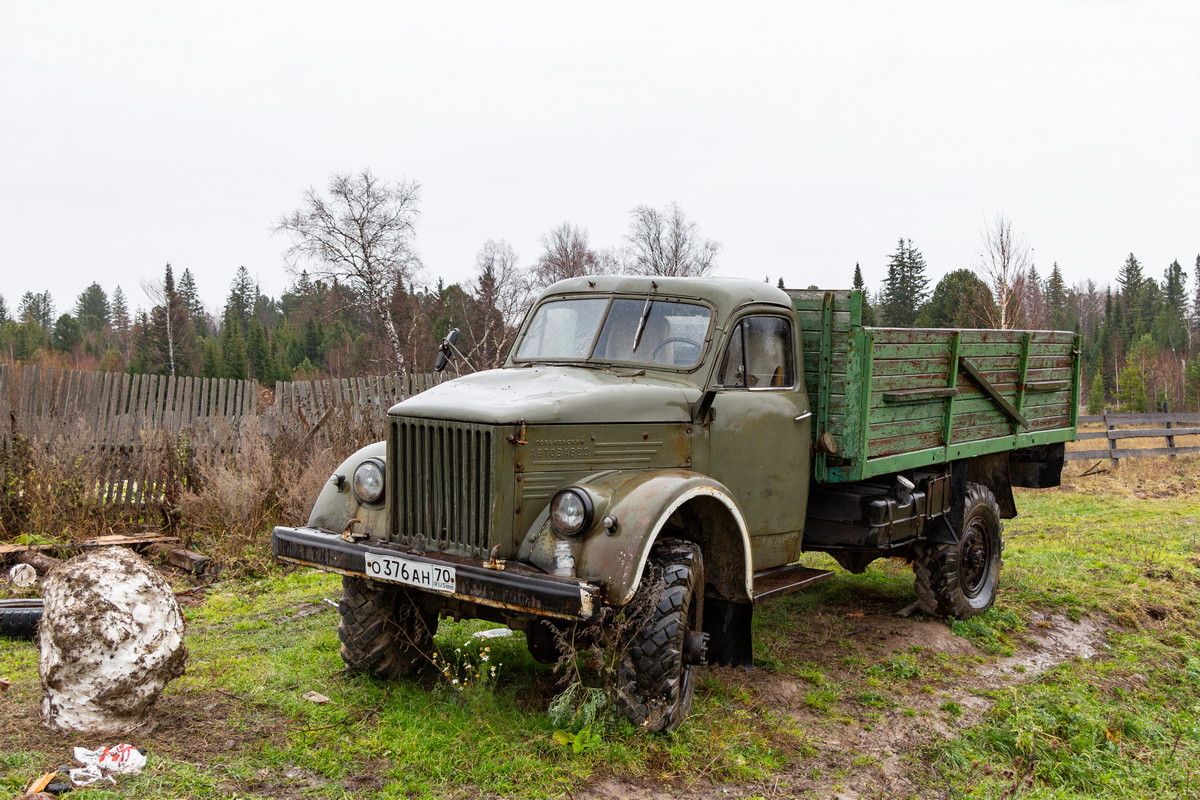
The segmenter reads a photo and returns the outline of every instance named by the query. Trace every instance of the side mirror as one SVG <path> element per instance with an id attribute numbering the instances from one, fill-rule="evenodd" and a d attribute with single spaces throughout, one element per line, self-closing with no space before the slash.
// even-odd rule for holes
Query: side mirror
<path id="1" fill-rule="evenodd" d="M 440 346 L 438 352 L 434 367 L 435 371 L 440 372 L 444 370 L 456 351 L 455 346 L 460 334 L 459 329 L 455 328 L 450 330 Z"/>

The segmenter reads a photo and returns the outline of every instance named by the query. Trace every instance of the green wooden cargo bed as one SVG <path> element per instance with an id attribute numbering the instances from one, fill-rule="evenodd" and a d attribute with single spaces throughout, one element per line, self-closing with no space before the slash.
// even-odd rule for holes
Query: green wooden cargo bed
<path id="1" fill-rule="evenodd" d="M 790 290 L 803 336 L 805 378 L 814 416 L 814 479 L 821 482 L 847 482 L 999 451 L 1068 441 L 1075 438 L 1080 369 L 1078 337 L 1071 332 L 1041 331 L 884 328 L 862 326 L 862 291 Z"/>

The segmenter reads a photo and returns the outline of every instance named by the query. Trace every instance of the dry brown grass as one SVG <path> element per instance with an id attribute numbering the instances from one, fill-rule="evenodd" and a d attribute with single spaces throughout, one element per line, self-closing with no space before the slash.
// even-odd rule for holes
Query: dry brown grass
<path id="1" fill-rule="evenodd" d="M 68 543 L 108 533 L 153 528 L 179 533 L 188 543 L 237 570 L 257 572 L 269 561 L 269 534 L 273 524 L 303 524 L 320 489 L 341 460 L 367 442 L 382 438 L 384 423 L 347 410 L 329 414 L 315 430 L 299 420 L 275 420 L 253 417 L 175 433 L 159 430 L 142 431 L 133 445 L 98 445 L 82 423 L 66 428 L 29 430 L 9 419 L 8 447 L 0 446 L 0 542 L 47 540 Z"/>
<path id="2" fill-rule="evenodd" d="M 1101 458 L 1067 462 L 1063 475 L 1064 488 L 1088 494 L 1111 494 L 1119 496 L 1141 498 L 1200 495 L 1200 454 L 1161 456 L 1142 458 L 1124 458 L 1116 461 L 1106 458 Z M 1119 449 L 1167 447 L 1167 442 L 1164 438 L 1120 439 Z M 1103 449 L 1107 447 L 1107 439 L 1091 439 L 1067 443 L 1068 453 Z M 1175 446 L 1180 447 L 1200 446 L 1200 435 L 1175 437 Z M 1079 427 L 1080 432 L 1104 430 L 1102 425 L 1093 424 Z M 1160 426 L 1130 426 L 1124 430 Z"/>

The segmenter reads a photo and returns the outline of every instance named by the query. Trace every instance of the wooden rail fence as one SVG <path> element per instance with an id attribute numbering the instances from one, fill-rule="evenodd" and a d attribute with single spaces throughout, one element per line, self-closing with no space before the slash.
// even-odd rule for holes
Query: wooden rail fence
<path id="1" fill-rule="evenodd" d="M 1105 429 L 1101 431 L 1080 431 L 1076 440 L 1093 440 L 1104 439 L 1107 443 L 1103 449 L 1067 450 L 1066 460 L 1108 459 L 1114 461 L 1122 459 L 1200 453 L 1200 445 L 1177 445 L 1177 438 L 1193 436 L 1200 436 L 1200 413 L 1171 413 L 1107 414 L 1078 417 L 1079 424 L 1103 423 Z M 1119 447 L 1120 442 L 1135 442 L 1140 439 L 1166 440 L 1166 447 Z"/>

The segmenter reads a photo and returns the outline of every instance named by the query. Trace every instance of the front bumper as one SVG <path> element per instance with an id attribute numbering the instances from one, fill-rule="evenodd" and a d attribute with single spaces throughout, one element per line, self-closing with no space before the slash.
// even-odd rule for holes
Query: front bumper
<path id="1" fill-rule="evenodd" d="M 519 562 L 506 561 L 503 570 L 484 568 L 478 560 L 444 554 L 417 553 L 408 548 L 382 541 L 347 542 L 334 532 L 316 528 L 275 527 L 272 536 L 272 553 L 280 560 L 346 575 L 366 578 L 365 557 L 367 553 L 397 556 L 417 562 L 454 567 L 457 575 L 455 592 L 440 592 L 402 584 L 413 590 L 506 610 L 519 614 L 581 621 L 591 619 L 599 608 L 602 586 L 577 579 L 549 575 Z"/>

